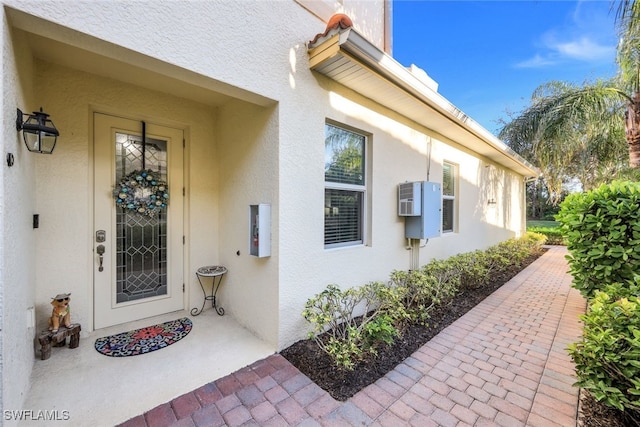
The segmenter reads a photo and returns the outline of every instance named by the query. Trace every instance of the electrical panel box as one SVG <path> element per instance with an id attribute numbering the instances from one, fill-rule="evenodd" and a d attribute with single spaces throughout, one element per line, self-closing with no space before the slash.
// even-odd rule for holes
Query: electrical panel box
<path id="1" fill-rule="evenodd" d="M 421 194 L 422 194 L 422 182 L 407 182 L 398 185 L 398 216 L 420 216 L 422 212 Z"/>
<path id="2" fill-rule="evenodd" d="M 249 245 L 250 251 L 250 255 L 258 257 L 269 257 L 271 254 L 271 204 L 259 204 L 257 205 L 250 205 L 250 240 Z"/>
<path id="3" fill-rule="evenodd" d="M 419 182 L 421 191 L 420 204 L 421 202 L 421 214 L 418 216 L 405 216 L 405 230 L 406 238 L 419 239 L 426 239 L 440 236 L 441 232 L 441 221 L 442 223 L 441 209 L 442 199 L 440 183 L 423 181 L 425 182 Z"/>

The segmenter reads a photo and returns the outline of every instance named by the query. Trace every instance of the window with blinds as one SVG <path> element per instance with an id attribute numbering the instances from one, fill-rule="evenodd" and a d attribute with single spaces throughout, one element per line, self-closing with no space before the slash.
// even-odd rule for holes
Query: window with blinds
<path id="1" fill-rule="evenodd" d="M 443 165 L 442 198 L 443 196 L 442 205 L 442 232 L 453 232 L 455 225 L 456 184 L 456 170 L 455 165 L 445 162 Z"/>
<path id="2" fill-rule="evenodd" d="M 356 244 L 362 244 L 364 240 L 363 235 L 364 202 L 366 189 L 365 174 L 365 158 L 366 136 L 333 125 L 325 124 L 325 192 L 324 215 L 324 241 L 325 247 L 332 247 Z"/>

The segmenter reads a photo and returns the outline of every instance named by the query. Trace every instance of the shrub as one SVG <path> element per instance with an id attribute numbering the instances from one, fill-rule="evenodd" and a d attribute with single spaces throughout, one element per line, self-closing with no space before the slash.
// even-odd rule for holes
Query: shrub
<path id="1" fill-rule="evenodd" d="M 460 284 L 461 288 L 476 289 L 481 287 L 487 284 L 490 278 L 489 261 L 490 257 L 486 251 L 477 250 L 477 251 L 459 254 L 452 257 L 447 260 L 451 266 L 458 274 L 460 278 Z"/>
<path id="2" fill-rule="evenodd" d="M 520 238 L 525 246 L 529 249 L 530 253 L 532 252 L 536 252 L 540 251 L 543 245 L 548 242 L 548 238 L 543 234 L 532 231 L 528 231 Z"/>
<path id="3" fill-rule="evenodd" d="M 434 301 L 437 304 L 448 302 L 457 292 L 461 284 L 461 275 L 459 271 L 451 261 L 450 259 L 440 260 L 434 259 L 423 266 L 420 270 L 423 274 L 432 278 L 435 282 L 437 290 Z"/>
<path id="4" fill-rule="evenodd" d="M 491 261 L 494 265 L 493 270 L 497 272 L 503 270 L 510 265 L 514 265 L 520 267 L 527 258 L 533 253 L 538 252 L 546 239 L 543 235 L 536 233 L 528 232 L 520 238 L 513 238 L 502 242 L 487 249 L 487 253 L 491 257 Z"/>
<path id="5" fill-rule="evenodd" d="M 624 298 L 628 298 L 632 296 L 640 297 L 640 276 L 635 276 L 634 281 L 629 281 L 625 283 L 616 283 L 606 286 L 603 290 L 606 294 L 610 296 L 613 300 Z"/>
<path id="6" fill-rule="evenodd" d="M 490 276 L 504 271 L 511 265 L 511 261 L 508 254 L 503 251 L 495 251 L 491 249 L 493 248 L 488 248 L 486 252 L 486 263 L 488 271 Z"/>
<path id="7" fill-rule="evenodd" d="M 640 258 L 640 183 L 624 182 L 614 182 L 589 192 L 570 194 L 562 204 L 560 212 L 556 216 L 567 239 L 567 246 L 570 253 L 567 257 L 574 280 L 572 285 L 588 298 L 593 296 L 595 291 L 611 283 L 625 283 L 633 280 Z"/>
<path id="8" fill-rule="evenodd" d="M 514 264 L 518 265 L 544 242 L 544 236 L 529 233 L 519 239 L 511 239 L 484 251 L 476 251 L 457 255 L 445 260 L 433 260 L 417 270 L 392 272 L 389 283 L 373 282 L 363 286 L 341 290 L 337 285 L 328 285 L 326 289 L 307 301 L 302 316 L 314 326 L 308 337 L 314 339 L 318 346 L 330 356 L 339 367 L 350 369 L 367 354 L 375 354 L 380 345 L 392 343 L 399 333 L 398 329 L 409 324 L 426 324 L 434 308 L 451 300 L 458 292 L 461 287 L 474 288 L 486 285 L 492 275 Z M 360 318 L 357 313 L 364 313 Z"/>
<path id="9" fill-rule="evenodd" d="M 528 227 L 527 230 L 533 232 L 546 236 L 546 243 L 552 245 L 562 245 L 566 246 L 567 242 L 562 230 L 557 227 Z"/>
<path id="10" fill-rule="evenodd" d="M 461 288 L 475 289 L 487 285 L 492 279 L 494 275 L 504 271 L 513 264 L 520 267 L 527 258 L 532 254 L 539 251 L 542 245 L 547 240 L 544 235 L 529 232 L 520 238 L 513 238 L 502 242 L 489 248 L 484 251 L 477 251 L 460 254 L 450 258 L 453 262 L 457 263 L 461 276 Z"/>
<path id="11" fill-rule="evenodd" d="M 315 340 L 319 347 L 333 359 L 337 366 L 352 370 L 356 362 L 366 352 L 376 353 L 376 346 L 382 342 L 390 344 L 397 333 L 394 326 L 395 318 L 404 316 L 404 311 L 394 290 L 380 282 L 373 282 L 366 285 L 342 290 L 337 285 L 328 285 L 326 289 L 307 301 L 302 316 L 313 325 L 313 330 L 309 333 L 309 337 Z M 364 313 L 361 317 L 356 317 L 359 312 Z"/>
<path id="12" fill-rule="evenodd" d="M 581 341 L 568 347 L 569 353 L 574 361 L 579 381 L 575 384 L 589 391 L 595 399 L 624 412 L 638 424 L 640 419 L 640 303 L 637 296 L 617 299 L 603 291 L 595 291 L 595 295 L 589 306 L 588 313 L 581 317 L 585 325 Z M 609 286 L 606 290 L 614 294 L 626 287 Z"/>
<path id="13" fill-rule="evenodd" d="M 432 309 L 443 301 L 455 295 L 460 278 L 450 273 L 443 261 L 433 261 L 430 266 L 417 270 L 392 272 L 390 282 L 391 286 L 396 289 L 403 305 L 406 316 L 404 320 L 409 323 L 426 324 Z"/>
<path id="14" fill-rule="evenodd" d="M 545 236 L 535 232 L 531 231 L 527 231 L 522 238 L 523 238 L 526 243 L 532 247 L 538 249 L 543 245 L 546 243 L 546 238 Z"/>

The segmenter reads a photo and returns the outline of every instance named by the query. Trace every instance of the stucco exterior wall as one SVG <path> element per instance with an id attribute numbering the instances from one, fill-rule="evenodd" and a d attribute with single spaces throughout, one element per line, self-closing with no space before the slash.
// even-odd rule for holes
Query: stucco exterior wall
<path id="1" fill-rule="evenodd" d="M 250 105 L 240 101 L 233 101 L 220 108 L 218 119 L 219 157 L 215 164 L 219 171 L 220 213 L 220 238 L 217 243 L 221 261 L 229 270 L 223 286 L 224 309 L 245 326 L 276 347 L 278 338 L 279 252 L 280 224 L 278 218 L 279 205 L 278 200 L 280 183 L 278 179 L 279 158 L 278 107 L 264 108 Z M 250 205 L 271 204 L 271 230 L 260 230 L 261 235 L 271 234 L 271 256 L 260 258 L 250 255 L 249 248 L 251 234 L 250 221 Z"/>
<path id="2" fill-rule="evenodd" d="M 410 269 L 411 253 L 407 248 L 403 218 L 397 214 L 397 185 L 407 181 L 442 181 L 442 162 L 457 164 L 458 180 L 457 224 L 455 231 L 423 242 L 419 252 L 420 263 L 424 264 L 434 258 L 445 258 L 454 254 L 483 248 L 519 234 L 521 230 L 522 177 L 484 159 L 453 142 L 321 76 L 316 76 L 318 83 L 305 88 L 316 102 L 308 111 L 306 137 L 289 147 L 283 139 L 280 202 L 281 231 L 280 244 L 280 321 L 279 348 L 284 348 L 303 337 L 308 326 L 300 314 L 307 299 L 333 283 L 343 287 L 357 286 L 372 281 L 386 281 L 393 269 Z M 324 249 L 324 197 L 324 126 L 326 119 L 370 135 L 370 165 L 368 229 L 369 234 L 364 245 L 332 249 Z M 496 198 L 496 205 L 487 203 L 490 198 Z M 297 187 L 284 185 L 288 182 L 297 182 Z M 297 164 L 287 161 L 297 159 Z"/>
<path id="3" fill-rule="evenodd" d="M 385 32 L 390 29 L 385 30 L 386 15 L 385 17 L 386 9 L 385 0 L 347 0 L 343 2 L 344 13 L 350 17 L 354 23 L 354 27 L 360 31 L 369 41 L 382 50 L 385 51 Z M 386 25 L 390 25 L 390 21 Z"/>
<path id="4" fill-rule="evenodd" d="M 30 82 L 33 75 L 32 60 L 22 42 L 13 43 L 12 32 L 3 15 L 2 40 L 3 53 L 2 58 L 2 111 L 3 135 L 2 166 L 0 170 L 0 180 L 2 191 L 0 198 L 0 224 L 2 231 L 0 242 L 0 328 L 2 332 L 0 370 L 2 377 L 2 389 L 0 399 L 2 410 L 19 408 L 29 388 L 29 378 L 33 361 L 33 351 L 32 338 L 34 333 L 33 314 L 36 275 L 34 270 L 36 233 L 32 228 L 32 218 L 36 204 L 35 182 L 36 184 L 35 159 L 28 153 L 21 138 L 15 131 L 16 108 L 25 108 L 33 98 L 33 91 L 23 82 Z M 13 153 L 15 163 L 11 168 L 4 159 L 8 153 Z"/>
<path id="5" fill-rule="evenodd" d="M 307 299 L 331 283 L 352 287 L 374 280 L 386 280 L 393 269 L 409 269 L 411 255 L 404 234 L 404 220 L 397 215 L 397 184 L 407 181 L 428 180 L 441 182 L 443 160 L 459 165 L 458 221 L 456 231 L 428 241 L 419 251 L 419 262 L 485 247 L 518 234 L 523 228 L 523 188 L 522 177 L 397 114 L 309 70 L 306 42 L 325 29 L 323 21 L 296 2 L 196 2 L 126 2 L 24 2 L 5 0 L 4 5 L 16 26 L 44 37 L 138 67 L 140 84 L 125 83 L 117 68 L 84 72 L 63 57 L 33 61 L 23 33 L 9 39 L 11 23 L 3 22 L 3 99 L 5 147 L 16 155 L 16 166 L 0 170 L 2 181 L 1 300 L 3 317 L 2 362 L 4 408 L 19 408 L 34 358 L 33 339 L 36 328 L 29 324 L 28 307 L 35 307 L 38 330 L 46 325 L 50 298 L 60 292 L 72 292 L 73 317 L 87 332 L 93 328 L 93 259 L 92 112 L 97 111 L 184 129 L 186 138 L 185 261 L 186 309 L 202 305 L 202 294 L 194 272 L 199 266 L 221 263 L 230 269 L 218 294 L 225 311 L 278 350 L 305 336 L 307 327 L 300 314 Z M 328 250 L 324 249 L 324 127 L 327 119 L 369 134 L 367 236 L 365 245 Z M 52 157 L 28 154 L 8 118 L 14 117 L 16 105 L 28 112 L 43 105 L 62 134 Z M 377 45 L 384 45 L 384 1 L 344 1 L 344 11 L 350 10 L 359 30 Z M 249 204 L 271 203 L 271 257 L 256 258 L 249 255 Z M 202 93 L 169 94 L 171 88 L 147 87 L 145 78 L 157 73 L 200 89 Z M 40 229 L 31 229 L 32 214 L 40 213 Z M 220 94 L 227 96 L 221 104 L 206 99 Z"/>

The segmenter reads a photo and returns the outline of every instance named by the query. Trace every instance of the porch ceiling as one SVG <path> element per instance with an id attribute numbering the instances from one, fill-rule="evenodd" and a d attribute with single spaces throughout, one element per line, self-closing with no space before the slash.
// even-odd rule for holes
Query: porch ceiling
<path id="1" fill-rule="evenodd" d="M 526 177 L 538 176 L 540 171 L 508 147 L 500 140 L 469 117 L 434 90 L 435 83 L 426 76 L 418 77 L 387 54 L 380 50 L 351 28 L 333 30 L 310 44 L 308 53 L 311 69 L 342 84 L 347 87 L 439 134 Z"/>
<path id="2" fill-rule="evenodd" d="M 154 90 L 189 99 L 207 105 L 217 106 L 223 104 L 231 98 L 218 92 L 202 90 L 199 86 L 126 62 L 115 59 L 31 33 L 25 33 L 30 48 L 34 57 L 43 60 L 96 75 L 113 79 L 148 89 Z"/>

